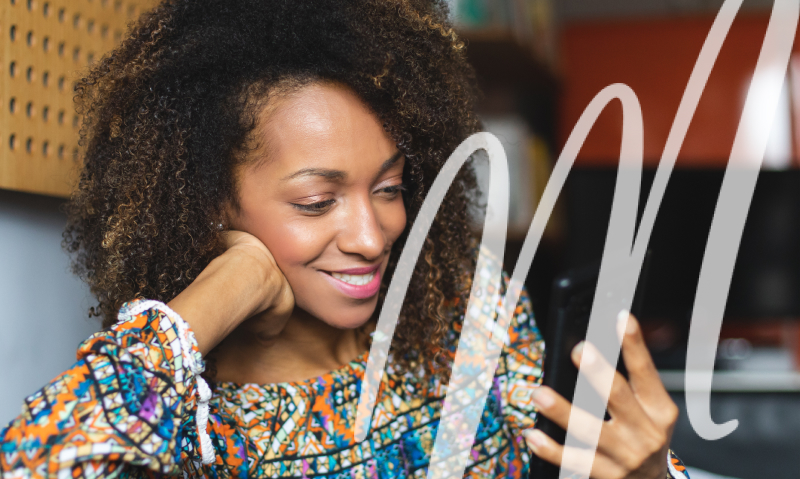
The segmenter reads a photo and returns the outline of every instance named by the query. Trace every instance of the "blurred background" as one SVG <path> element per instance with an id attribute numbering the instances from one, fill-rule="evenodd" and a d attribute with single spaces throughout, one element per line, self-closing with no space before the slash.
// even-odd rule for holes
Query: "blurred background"
<path id="1" fill-rule="evenodd" d="M 673 448 L 694 471 L 693 478 L 724 477 L 750 479 L 799 477 L 795 456 L 800 448 L 800 168 L 800 55 L 792 59 L 738 256 L 719 347 L 710 413 L 717 423 L 737 418 L 740 427 L 730 436 L 709 443 L 696 436 L 686 418 L 682 376 L 692 306 L 709 229 L 736 128 L 763 128 L 765 118 L 741 118 L 745 95 L 753 76 L 773 1 L 745 0 L 704 91 L 658 214 L 650 245 L 652 255 L 641 316 L 648 343 L 667 388 L 683 411 L 673 439 Z M 0 424 L 17 415 L 22 399 L 72 363 L 76 345 L 99 326 L 85 314 L 92 302 L 84 285 L 70 274 L 67 255 L 59 248 L 65 219 L 60 210 L 75 175 L 78 119 L 72 109 L 70 86 L 83 70 L 121 39 L 126 25 L 152 1 L 88 0 L 0 0 L 0 305 Z M 604 86 L 621 81 L 636 92 L 643 109 L 645 167 L 641 198 L 646 198 L 684 89 L 722 0 L 450 0 L 451 12 L 484 93 L 480 109 L 485 128 L 499 136 L 505 147 L 511 169 L 511 213 L 505 268 L 510 272 L 559 151 L 586 105 Z M 563 272 L 601 258 L 614 190 L 621 137 L 622 111 L 617 102 L 605 109 L 583 146 L 526 280 L 538 319 L 545 328 L 553 279 Z"/>

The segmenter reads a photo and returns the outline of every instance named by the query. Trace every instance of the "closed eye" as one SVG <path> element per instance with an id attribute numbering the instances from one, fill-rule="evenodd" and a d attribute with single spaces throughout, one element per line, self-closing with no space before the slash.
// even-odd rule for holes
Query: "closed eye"
<path id="1" fill-rule="evenodd" d="M 304 212 L 314 214 L 321 214 L 325 212 L 335 203 L 334 199 L 324 201 L 310 204 L 301 204 L 291 203 L 294 207 Z"/>
<path id="2" fill-rule="evenodd" d="M 407 190 L 404 184 L 397 184 L 399 185 L 387 186 L 376 191 L 392 197 L 394 197 L 399 193 Z"/>

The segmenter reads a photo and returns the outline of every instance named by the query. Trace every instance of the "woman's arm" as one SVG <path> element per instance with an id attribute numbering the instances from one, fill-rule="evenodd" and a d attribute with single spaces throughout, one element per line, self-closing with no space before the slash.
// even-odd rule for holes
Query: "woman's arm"
<path id="1" fill-rule="evenodd" d="M 124 474 L 147 475 L 180 473 L 181 460 L 207 463 L 214 460 L 213 447 L 208 435 L 207 405 L 210 394 L 199 376 L 203 369 L 201 352 L 209 350 L 248 316 L 258 314 L 258 321 L 268 322 L 290 313 L 293 306 L 291 291 L 263 245 L 245 233 L 230 232 L 228 250 L 209 265 L 190 286 L 170 303 L 178 312 L 158 301 L 138 300 L 122 306 L 117 324 L 92 336 L 79 347 L 77 364 L 27 399 L 21 415 L 0 431 L 0 477 L 34 477 L 113 477 Z"/>
<path id="2" fill-rule="evenodd" d="M 254 316 L 267 328 L 272 329 L 274 324 L 287 319 L 294 307 L 294 297 L 288 282 L 277 266 L 269 250 L 255 236 L 239 231 L 229 231 L 226 238 L 228 247 L 226 252 L 211 262 L 189 286 L 168 304 L 189 323 L 196 336 L 201 353 L 206 354 L 243 321 Z"/>
<path id="3" fill-rule="evenodd" d="M 181 319 L 160 303 L 138 300 L 127 304 L 120 310 L 120 322 L 109 329 L 95 334 L 79 347 L 77 364 L 25 400 L 21 415 L 0 432 L 0 469 L 3 477 L 71 477 L 112 476 L 120 473 L 126 464 L 156 473 L 178 473 L 180 450 L 179 443 L 180 432 L 194 404 L 194 378 L 202 369 L 202 361 L 193 336 Z"/>

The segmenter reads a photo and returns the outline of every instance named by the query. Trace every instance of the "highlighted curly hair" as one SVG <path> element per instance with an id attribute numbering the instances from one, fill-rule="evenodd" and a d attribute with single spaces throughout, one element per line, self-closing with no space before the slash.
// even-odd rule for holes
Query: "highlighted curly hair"
<path id="1" fill-rule="evenodd" d="M 409 224 L 413 221 L 434 178 L 457 144 L 480 127 L 475 111 L 476 91 L 473 72 L 465 58 L 464 46 L 448 24 L 445 2 L 409 0 L 167 0 L 140 18 L 120 46 L 100 60 L 76 86 L 76 104 L 84 119 L 81 134 L 84 164 L 79 184 L 68 206 L 69 220 L 63 244 L 74 256 L 74 270 L 88 282 L 99 304 L 89 314 L 103 317 L 104 327 L 113 323 L 121 303 L 140 296 L 167 302 L 184 290 L 212 259 L 223 251 L 221 231 L 217 229 L 226 201 L 236 201 L 237 190 L 232 170 L 247 160 L 248 142 L 264 100 L 279 91 L 318 81 L 332 81 L 348 86 L 371 108 L 407 159 L 403 181 L 410 187 L 404 197 Z M 467 212 L 475 200 L 476 179 L 469 166 L 455 180 L 431 229 L 409 289 L 393 345 L 396 366 L 414 369 L 422 363 L 432 372 L 444 363 L 453 319 L 442 312 L 447 300 L 466 299 L 475 259 L 470 248 L 474 235 Z M 391 276 L 406 238 L 405 233 L 395 244 L 386 276 Z"/>

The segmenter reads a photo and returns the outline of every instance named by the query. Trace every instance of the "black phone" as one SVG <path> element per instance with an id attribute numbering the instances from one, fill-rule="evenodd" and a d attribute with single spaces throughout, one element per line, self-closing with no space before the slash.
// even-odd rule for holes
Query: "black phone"
<path id="1" fill-rule="evenodd" d="M 599 260 L 586 266 L 572 270 L 557 277 L 554 281 L 547 325 L 545 332 L 545 352 L 543 376 L 543 384 L 552 388 L 562 396 L 572 401 L 579 372 L 571 359 L 571 352 L 578 343 L 585 339 L 596 288 L 598 283 L 601 262 Z M 532 454 L 529 466 L 529 479 L 558 479 L 560 468 Z M 640 277 L 630 311 L 639 318 L 650 260 L 649 250 L 642 266 Z M 561 444 L 565 443 L 566 431 L 547 418 L 540 415 L 536 421 L 536 427 Z M 617 369 L 628 378 L 621 355 L 617 364 Z M 598 394 L 596 400 L 601 401 Z"/>

